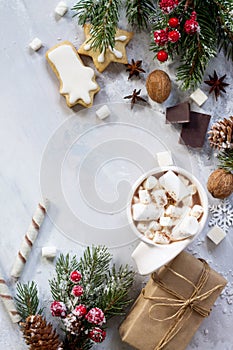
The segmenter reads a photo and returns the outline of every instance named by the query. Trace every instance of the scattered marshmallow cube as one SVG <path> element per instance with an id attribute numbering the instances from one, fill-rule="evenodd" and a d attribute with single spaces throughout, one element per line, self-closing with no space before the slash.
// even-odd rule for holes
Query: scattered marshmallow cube
<path id="1" fill-rule="evenodd" d="M 143 183 L 143 187 L 148 190 L 150 190 L 154 188 L 158 183 L 158 181 L 155 176 L 149 176 Z"/>
<path id="2" fill-rule="evenodd" d="M 96 111 L 96 114 L 98 118 L 102 120 L 106 118 L 110 115 L 110 111 L 107 105 L 104 105 Z"/>
<path id="3" fill-rule="evenodd" d="M 166 166 L 173 165 L 173 161 L 172 156 L 170 151 L 165 151 L 163 152 L 159 152 L 157 153 L 157 157 L 158 163 L 160 167 Z"/>
<path id="4" fill-rule="evenodd" d="M 35 38 L 30 42 L 29 47 L 34 51 L 38 51 L 42 46 L 42 41 L 38 38 L 37 37 Z"/>
<path id="5" fill-rule="evenodd" d="M 139 193 L 139 199 L 141 203 L 145 204 L 149 204 L 151 201 L 151 197 L 148 191 L 149 190 L 139 190 L 138 195 Z"/>
<path id="6" fill-rule="evenodd" d="M 201 106 L 208 98 L 208 96 L 199 88 L 197 88 L 190 96 L 191 99 L 199 106 Z"/>
<path id="7" fill-rule="evenodd" d="M 44 257 L 48 259 L 54 259 L 56 256 L 57 252 L 57 248 L 54 246 L 46 246 L 48 247 L 43 247 L 42 250 L 42 257 Z"/>
<path id="8" fill-rule="evenodd" d="M 64 16 L 68 9 L 68 8 L 67 4 L 63 1 L 60 1 L 57 5 L 55 9 L 55 13 L 60 16 L 62 16 L 60 17 Z"/>
<path id="9" fill-rule="evenodd" d="M 213 242 L 217 245 L 224 239 L 226 235 L 225 231 L 223 231 L 220 227 L 216 225 L 217 226 L 215 226 L 207 233 L 207 237 Z"/>

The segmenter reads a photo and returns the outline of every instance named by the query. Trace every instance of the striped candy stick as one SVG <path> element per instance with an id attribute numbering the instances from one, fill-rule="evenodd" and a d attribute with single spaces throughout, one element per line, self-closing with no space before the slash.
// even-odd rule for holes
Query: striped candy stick
<path id="1" fill-rule="evenodd" d="M 46 214 L 48 207 L 49 203 L 47 199 L 43 202 L 40 202 L 38 205 L 29 227 L 23 239 L 19 250 L 12 269 L 11 274 L 12 277 L 19 278 L 30 254 L 34 243 L 38 235 L 40 227 L 42 224 Z"/>
<path id="2" fill-rule="evenodd" d="M 2 301 L 13 323 L 18 323 L 21 319 L 21 318 L 17 310 L 16 309 L 13 298 L 12 297 L 9 289 L 4 278 L 0 270 L 0 298 Z"/>

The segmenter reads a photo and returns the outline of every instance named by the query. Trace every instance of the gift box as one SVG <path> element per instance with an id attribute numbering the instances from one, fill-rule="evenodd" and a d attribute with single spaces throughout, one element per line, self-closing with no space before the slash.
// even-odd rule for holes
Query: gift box
<path id="1" fill-rule="evenodd" d="M 215 301 L 223 289 L 227 282 L 224 278 L 215 271 L 202 259 L 198 259 L 194 257 L 186 252 L 182 252 L 173 260 L 168 264 L 163 267 L 157 272 L 152 274 L 150 280 L 142 291 L 125 320 L 124 320 L 119 329 L 122 340 L 135 348 L 139 350 L 172 350 L 177 349 L 182 350 L 186 348 L 204 318 L 208 316 Z"/>

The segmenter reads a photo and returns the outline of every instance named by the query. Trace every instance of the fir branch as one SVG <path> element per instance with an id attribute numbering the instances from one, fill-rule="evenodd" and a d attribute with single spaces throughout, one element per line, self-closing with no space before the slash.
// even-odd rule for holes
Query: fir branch
<path id="1" fill-rule="evenodd" d="M 101 288 L 103 288 L 105 282 L 105 278 L 106 274 L 109 269 L 109 265 L 112 258 L 106 247 L 98 246 L 96 247 L 87 247 L 78 265 L 78 269 L 82 276 L 82 284 L 84 287 L 84 293 L 82 297 L 82 301 L 91 307 L 96 304 L 96 298 L 98 298 L 98 295 L 101 295 Z"/>
<path id="2" fill-rule="evenodd" d="M 29 282 L 26 284 L 17 283 L 16 292 L 17 293 L 15 298 L 16 306 L 17 309 L 24 322 L 28 316 L 38 314 L 42 314 L 42 309 L 38 310 L 39 302 L 37 285 L 32 281 L 31 283 Z"/>
<path id="3" fill-rule="evenodd" d="M 193 35 L 187 35 L 183 33 L 181 38 L 180 53 L 182 56 L 180 65 L 177 70 L 177 80 L 182 82 L 181 88 L 185 90 L 190 89 L 194 89 L 201 82 L 206 68 L 209 62 L 209 60 L 217 54 L 216 29 L 216 24 L 215 19 L 216 10 L 212 3 L 207 6 L 203 6 L 203 1 L 197 0 L 199 1 L 194 1 L 195 9 L 197 13 L 197 20 L 200 26 L 200 32 Z M 208 17 L 208 21 L 206 20 Z"/>
<path id="4" fill-rule="evenodd" d="M 121 4 L 121 0 L 84 0 L 82 1 L 80 0 L 72 9 L 77 12 L 73 15 L 78 17 L 78 23 L 82 25 L 87 22 L 91 23 L 91 28 L 90 32 L 91 36 L 90 41 L 93 49 L 97 49 L 101 52 L 110 46 L 112 49 L 115 45 L 115 36 L 119 19 L 119 8 Z"/>
<path id="5" fill-rule="evenodd" d="M 223 1 L 213 0 L 217 7 L 218 8 L 217 27 L 218 43 L 219 51 L 223 50 L 226 57 L 233 60 L 233 3 L 231 0 L 229 1 Z"/>
<path id="6" fill-rule="evenodd" d="M 233 149 L 226 149 L 228 150 L 221 151 L 218 155 L 217 157 L 219 161 L 219 167 L 224 169 L 229 172 L 233 173 Z"/>
<path id="7" fill-rule="evenodd" d="M 92 22 L 93 19 L 95 15 L 96 9 L 96 0 L 79 0 L 72 8 L 73 11 L 77 11 L 76 12 L 73 17 L 77 16 L 78 18 L 78 22 L 80 25 L 84 25 L 87 22 Z"/>
<path id="8" fill-rule="evenodd" d="M 94 17 L 91 22 L 92 26 L 90 32 L 92 37 L 91 41 L 93 49 L 99 49 L 101 52 L 110 46 L 113 49 L 115 45 L 115 36 L 118 24 L 119 16 L 119 8 L 121 4 L 121 0 L 99 0 L 97 10 Z"/>
<path id="9" fill-rule="evenodd" d="M 106 277 L 106 282 L 99 304 L 101 308 L 104 312 L 107 317 L 110 317 L 116 315 L 120 315 L 124 314 L 126 308 L 131 301 L 128 297 L 128 292 L 133 283 L 134 277 L 134 273 L 128 269 L 128 266 L 120 266 L 119 271 L 114 264 L 112 268 L 108 273 Z"/>
<path id="10" fill-rule="evenodd" d="M 70 297 L 73 284 L 69 279 L 71 272 L 78 269 L 78 262 L 75 256 L 74 257 L 70 257 L 69 253 L 65 256 L 61 253 L 57 260 L 55 269 L 56 271 L 56 277 L 55 277 L 51 280 L 49 280 L 50 287 L 53 298 L 55 300 L 70 304 Z"/>
<path id="11" fill-rule="evenodd" d="M 126 8 L 126 16 L 128 20 L 129 23 L 134 26 L 138 26 L 139 30 L 145 28 L 147 28 L 150 16 L 156 11 L 155 1 L 139 0 L 126 0 L 125 6 Z"/>

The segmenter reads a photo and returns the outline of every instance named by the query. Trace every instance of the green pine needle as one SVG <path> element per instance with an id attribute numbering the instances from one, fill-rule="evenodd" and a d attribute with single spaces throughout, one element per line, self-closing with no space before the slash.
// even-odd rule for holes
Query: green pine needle
<path id="1" fill-rule="evenodd" d="M 233 173 L 233 149 L 229 149 L 222 151 L 218 154 L 219 166 L 221 168 L 225 169 L 226 171 L 231 172 Z"/>
<path id="2" fill-rule="evenodd" d="M 42 314 L 43 310 L 42 308 L 38 310 L 39 302 L 37 285 L 33 282 L 29 282 L 26 284 L 17 283 L 16 292 L 17 293 L 15 298 L 16 306 L 17 309 L 24 322 L 28 316 L 38 314 Z"/>
<path id="3" fill-rule="evenodd" d="M 155 1 L 141 0 L 126 0 L 125 6 L 126 8 L 126 16 L 130 24 L 136 27 L 137 25 L 139 30 L 146 28 L 147 28 L 150 16 L 156 11 Z"/>

